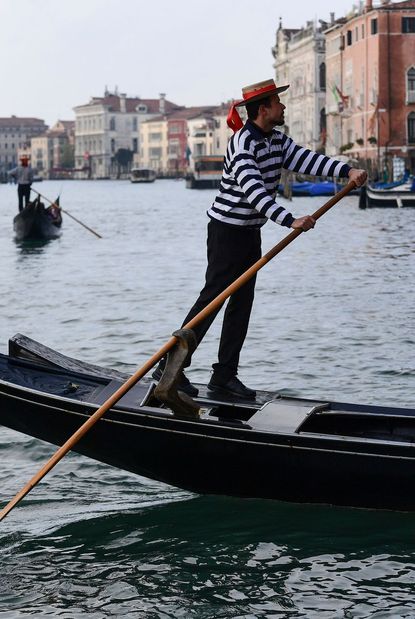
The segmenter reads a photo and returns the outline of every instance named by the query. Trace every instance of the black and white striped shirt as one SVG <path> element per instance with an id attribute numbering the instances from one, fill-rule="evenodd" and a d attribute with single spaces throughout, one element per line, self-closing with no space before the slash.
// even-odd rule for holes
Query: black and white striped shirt
<path id="1" fill-rule="evenodd" d="M 249 119 L 244 126 L 230 138 L 226 152 L 220 190 L 208 212 L 209 217 L 231 225 L 254 227 L 261 227 L 269 219 L 283 226 L 290 227 L 294 219 L 291 213 L 274 200 L 280 180 L 282 168 L 299 173 L 318 176 L 339 177 L 347 177 L 350 169 L 348 165 L 297 145 L 292 139 L 282 132 L 274 130 L 267 135 L 253 123 Z"/>

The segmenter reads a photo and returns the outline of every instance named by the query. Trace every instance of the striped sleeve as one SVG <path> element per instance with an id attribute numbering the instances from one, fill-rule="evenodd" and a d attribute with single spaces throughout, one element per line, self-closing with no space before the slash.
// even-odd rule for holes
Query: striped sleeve
<path id="1" fill-rule="evenodd" d="M 339 161 L 297 145 L 292 139 L 285 135 L 283 135 L 282 149 L 283 153 L 283 167 L 294 172 L 315 176 L 340 177 L 347 178 L 351 168 L 346 164 Z"/>
<path id="2" fill-rule="evenodd" d="M 262 217 L 265 217 L 283 226 L 290 227 L 294 219 L 291 213 L 283 207 L 278 205 L 265 187 L 261 173 L 254 155 L 251 151 L 249 138 L 243 138 L 241 135 L 242 139 L 236 144 L 232 143 L 235 148 L 231 159 L 230 164 L 234 177 L 248 202 Z"/>

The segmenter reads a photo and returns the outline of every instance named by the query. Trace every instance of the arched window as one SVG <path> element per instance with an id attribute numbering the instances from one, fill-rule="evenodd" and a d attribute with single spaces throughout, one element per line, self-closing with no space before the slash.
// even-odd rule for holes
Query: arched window
<path id="1" fill-rule="evenodd" d="M 115 130 L 115 117 L 111 117 L 110 120 L 110 124 L 109 129 L 113 131 Z"/>
<path id="2" fill-rule="evenodd" d="M 413 144 L 415 144 L 415 112 L 411 112 L 408 116 L 407 126 L 408 130 L 408 143 Z"/>
<path id="3" fill-rule="evenodd" d="M 320 89 L 325 91 L 326 87 L 326 66 L 324 62 L 322 62 L 319 67 L 319 75 Z"/>
<path id="4" fill-rule="evenodd" d="M 408 103 L 414 103 L 415 101 L 415 68 L 413 67 L 412 67 L 408 70 L 407 75 L 407 95 Z"/>

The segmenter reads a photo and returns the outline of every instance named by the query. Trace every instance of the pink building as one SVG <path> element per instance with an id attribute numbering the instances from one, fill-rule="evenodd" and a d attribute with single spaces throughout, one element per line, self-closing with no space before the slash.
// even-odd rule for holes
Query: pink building
<path id="1" fill-rule="evenodd" d="M 350 158 L 367 160 L 373 175 L 380 174 L 387 168 L 390 177 L 393 169 L 406 167 L 415 173 L 415 0 L 393 3 L 384 0 L 379 6 L 373 7 L 372 0 L 367 0 L 363 10 L 337 21 L 326 33 L 327 103 L 327 153 L 333 155 L 342 152 Z"/>

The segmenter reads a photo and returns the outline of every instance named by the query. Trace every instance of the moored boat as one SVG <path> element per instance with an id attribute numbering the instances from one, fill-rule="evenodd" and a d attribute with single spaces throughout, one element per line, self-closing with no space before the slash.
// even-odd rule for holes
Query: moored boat
<path id="1" fill-rule="evenodd" d="M 224 160 L 223 156 L 209 155 L 211 156 L 204 155 L 206 156 L 196 156 L 194 159 L 194 169 L 188 173 L 186 177 L 186 187 L 192 189 L 212 189 L 219 188 L 222 176 L 223 164 Z"/>
<path id="2" fill-rule="evenodd" d="M 334 195 L 343 188 L 344 185 L 330 181 L 324 180 L 326 181 L 295 181 L 289 184 L 289 193 L 294 197 L 330 196 Z M 284 194 L 284 186 L 280 185 L 278 190 L 280 194 Z M 359 193 L 358 189 L 351 191 L 349 195 L 355 195 Z"/>
<path id="3" fill-rule="evenodd" d="M 113 466 L 195 492 L 298 502 L 321 503 L 359 507 L 415 511 L 415 496 L 410 492 L 415 476 L 415 409 L 353 404 L 288 397 L 272 391 L 258 393 L 256 399 L 251 401 L 220 397 L 199 384 L 199 395 L 195 400 L 201 411 L 193 418 L 178 415 L 156 399 L 152 381 L 144 380 L 133 387 L 75 446 L 75 451 Z M 9 341 L 9 355 L 0 355 L 0 424 L 56 445 L 64 443 L 119 386 L 127 377 L 114 370 L 108 370 L 66 357 L 23 336 L 17 335 Z"/>
<path id="4" fill-rule="evenodd" d="M 132 168 L 130 172 L 130 181 L 133 183 L 150 183 L 155 181 L 157 176 L 156 171 L 150 168 L 145 168 L 139 167 L 137 168 Z"/>
<path id="5" fill-rule="evenodd" d="M 407 182 L 391 188 L 385 189 L 381 189 L 370 186 L 366 186 L 362 187 L 359 202 L 359 207 L 363 209 L 377 207 L 393 207 L 397 208 L 408 207 L 415 207 L 415 179 L 410 179 Z"/>
<path id="6" fill-rule="evenodd" d="M 45 207 L 39 196 L 33 202 L 29 202 L 25 208 L 14 217 L 13 224 L 16 241 L 31 240 L 47 240 L 59 237 L 61 233 L 62 219 L 61 211 L 58 205 L 59 200 L 47 207 Z"/>

